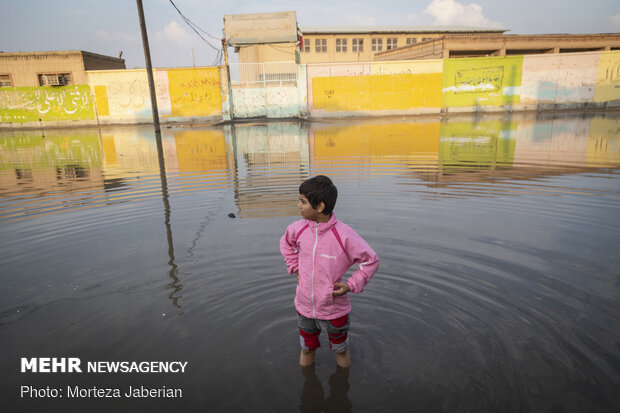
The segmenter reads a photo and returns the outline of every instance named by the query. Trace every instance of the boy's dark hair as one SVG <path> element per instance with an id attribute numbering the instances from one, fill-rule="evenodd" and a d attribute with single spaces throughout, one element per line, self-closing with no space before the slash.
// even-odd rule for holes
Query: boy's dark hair
<path id="1" fill-rule="evenodd" d="M 331 179 L 323 175 L 318 175 L 305 181 L 299 186 L 299 193 L 305 196 L 308 200 L 310 204 L 315 210 L 319 205 L 322 201 L 325 206 L 322 214 L 331 215 L 336 203 L 338 192 L 336 187 L 331 180 Z"/>

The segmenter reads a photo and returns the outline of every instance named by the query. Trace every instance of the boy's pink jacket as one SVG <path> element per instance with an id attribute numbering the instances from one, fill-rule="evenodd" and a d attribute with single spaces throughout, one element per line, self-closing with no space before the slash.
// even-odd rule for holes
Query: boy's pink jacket
<path id="1" fill-rule="evenodd" d="M 337 297 L 332 295 L 335 282 L 342 282 L 342 277 L 354 263 L 358 263 L 358 268 L 347 281 L 351 293 L 360 293 L 379 267 L 379 260 L 376 254 L 364 240 L 353 229 L 337 220 L 333 213 L 328 223 L 319 223 L 307 220 L 300 220 L 290 224 L 280 241 L 280 247 L 289 273 L 293 274 L 298 270 L 300 275 L 294 302 L 298 312 L 309 318 L 331 320 L 349 313 L 351 309 L 348 293 Z"/>

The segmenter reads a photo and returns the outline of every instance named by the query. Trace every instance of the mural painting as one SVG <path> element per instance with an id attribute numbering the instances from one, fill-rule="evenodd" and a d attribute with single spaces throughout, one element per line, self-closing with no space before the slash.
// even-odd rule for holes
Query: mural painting
<path id="1" fill-rule="evenodd" d="M 443 97 L 442 104 L 443 108 L 456 107 L 483 106 L 499 106 L 516 104 L 520 102 L 523 56 L 501 57 L 477 58 L 449 59 L 444 60 L 443 83 Z"/>
<path id="2" fill-rule="evenodd" d="M 66 86 L 24 87 L 8 87 L 0 89 L 0 123 L 6 123 L 10 122 L 19 123 L 45 121 L 80 120 L 87 120 L 94 119 L 94 110 L 89 85 L 71 85 Z"/>

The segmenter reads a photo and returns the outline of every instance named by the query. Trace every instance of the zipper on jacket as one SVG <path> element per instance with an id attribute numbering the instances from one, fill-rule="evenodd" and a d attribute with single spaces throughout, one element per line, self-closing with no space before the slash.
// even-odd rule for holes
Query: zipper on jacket
<path id="1" fill-rule="evenodd" d="M 315 229 L 315 244 L 313 249 L 312 264 L 312 274 L 311 281 L 312 279 L 311 286 L 312 287 L 311 294 L 311 298 L 313 310 L 313 318 L 316 318 L 315 312 L 314 293 L 314 275 L 315 261 L 315 257 L 316 249 L 318 241 L 318 230 L 319 224 L 317 221 Z"/>

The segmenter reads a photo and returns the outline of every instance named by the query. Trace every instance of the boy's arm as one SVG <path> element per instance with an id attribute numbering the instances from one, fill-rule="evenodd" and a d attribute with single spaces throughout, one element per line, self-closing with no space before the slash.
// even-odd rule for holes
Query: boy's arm
<path id="1" fill-rule="evenodd" d="M 284 235 L 280 238 L 280 249 L 285 261 L 289 274 L 295 274 L 298 270 L 298 251 L 297 246 L 295 240 L 295 231 L 289 226 L 286 231 Z"/>
<path id="2" fill-rule="evenodd" d="M 379 266 L 379 259 L 376 254 L 363 238 L 362 238 L 357 234 L 355 234 L 346 240 L 346 246 L 350 256 L 358 266 L 357 270 L 353 273 L 351 277 L 346 281 L 350 291 L 355 294 L 361 293 L 366 285 L 377 270 Z"/>

